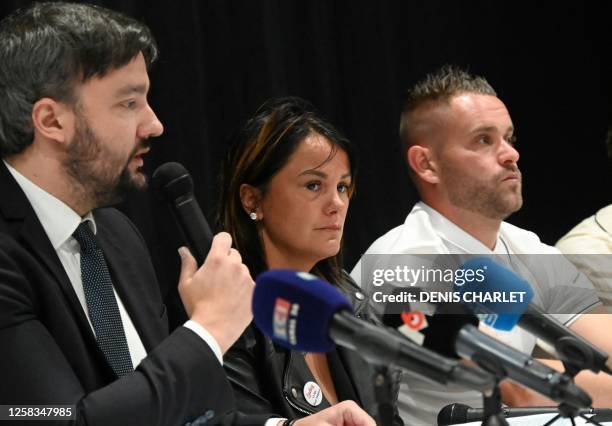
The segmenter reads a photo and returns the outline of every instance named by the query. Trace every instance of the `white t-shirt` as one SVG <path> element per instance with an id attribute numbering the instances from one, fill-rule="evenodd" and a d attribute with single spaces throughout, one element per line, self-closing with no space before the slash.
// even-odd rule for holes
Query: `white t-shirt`
<path id="1" fill-rule="evenodd" d="M 559 250 L 568 255 L 568 259 L 582 272 L 587 275 L 594 285 L 602 302 L 607 306 L 612 307 L 612 204 L 600 210 L 594 215 L 584 220 L 577 225 L 557 242 L 556 246 Z"/>
<path id="2" fill-rule="evenodd" d="M 423 202 L 419 202 L 414 207 L 403 224 L 393 229 L 375 241 L 364 255 L 385 255 L 396 254 L 419 255 L 435 254 L 442 255 L 479 254 L 494 255 L 531 284 L 534 294 L 532 301 L 561 322 L 568 325 L 577 315 L 601 304 L 589 280 L 582 274 L 553 247 L 543 244 L 535 234 L 505 222 L 501 224 L 495 249 L 491 250 Z M 449 404 L 457 402 L 474 407 L 483 407 L 480 393 L 456 386 L 445 387 L 405 371 L 398 403 L 401 416 L 407 425 L 435 425 L 439 410 Z M 536 337 L 516 327 L 509 332 L 493 331 L 498 339 L 530 355 L 536 344 Z M 352 278 L 366 289 L 370 284 L 363 282 L 362 277 L 372 277 L 371 271 L 365 270 L 367 262 L 362 257 L 351 273 Z"/>

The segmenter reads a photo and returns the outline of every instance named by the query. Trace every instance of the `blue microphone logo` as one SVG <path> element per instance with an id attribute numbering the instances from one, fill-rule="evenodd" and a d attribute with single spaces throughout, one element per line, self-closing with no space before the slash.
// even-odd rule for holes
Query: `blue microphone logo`
<path id="1" fill-rule="evenodd" d="M 299 312 L 299 303 L 293 303 L 281 297 L 276 297 L 274 308 L 273 333 L 274 337 L 287 342 L 291 345 L 297 345 L 297 340 L 296 331 L 297 319 Z"/>

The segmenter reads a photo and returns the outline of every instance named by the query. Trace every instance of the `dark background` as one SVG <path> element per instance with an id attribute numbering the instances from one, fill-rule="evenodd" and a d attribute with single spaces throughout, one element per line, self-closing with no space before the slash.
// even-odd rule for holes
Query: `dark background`
<path id="1" fill-rule="evenodd" d="M 193 173 L 197 196 L 210 220 L 218 191 L 216 175 L 230 135 L 267 97 L 296 94 L 311 101 L 356 144 L 360 155 L 358 191 L 349 211 L 345 233 L 345 266 L 350 270 L 359 256 L 375 238 L 402 222 L 416 200 L 397 142 L 398 118 L 404 91 L 426 73 L 446 63 L 458 64 L 486 77 L 508 107 L 517 130 L 520 165 L 523 172 L 525 205 L 508 221 L 538 233 L 544 242 L 552 244 L 575 224 L 612 200 L 612 168 L 607 161 L 604 140 L 611 117 L 611 36 L 603 4 L 519 2 L 375 1 L 290 1 L 286 0 L 214 1 L 94 1 L 126 13 L 149 24 L 161 49 L 161 58 L 151 72 L 152 88 L 149 101 L 167 129 L 145 160 L 148 171 L 169 160 L 182 162 Z M 164 288 L 176 285 L 178 274 L 178 239 L 168 211 L 154 195 L 142 193 L 121 206 L 142 231 L 148 241 Z M 28 1 L 0 2 L 0 17 Z"/>

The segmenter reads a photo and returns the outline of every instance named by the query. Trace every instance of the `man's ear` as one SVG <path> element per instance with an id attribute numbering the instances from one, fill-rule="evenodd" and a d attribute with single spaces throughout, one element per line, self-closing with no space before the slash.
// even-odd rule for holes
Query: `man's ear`
<path id="1" fill-rule="evenodd" d="M 425 182 L 432 184 L 440 182 L 439 181 L 437 162 L 430 147 L 419 145 L 413 145 L 407 150 L 406 159 L 409 166 L 418 177 Z"/>
<path id="2" fill-rule="evenodd" d="M 58 102 L 50 98 L 46 97 L 40 99 L 33 105 L 32 112 L 32 120 L 34 129 L 34 133 L 61 144 L 64 144 L 70 141 L 74 132 L 75 114 L 72 107 L 62 102 Z"/>
<path id="3" fill-rule="evenodd" d="M 253 212 L 257 216 L 251 217 L 254 220 L 259 220 L 263 219 L 263 211 L 261 208 L 262 190 L 254 186 L 247 184 L 241 184 L 239 192 L 240 192 L 240 197 L 243 208 L 247 215 L 251 215 Z"/>

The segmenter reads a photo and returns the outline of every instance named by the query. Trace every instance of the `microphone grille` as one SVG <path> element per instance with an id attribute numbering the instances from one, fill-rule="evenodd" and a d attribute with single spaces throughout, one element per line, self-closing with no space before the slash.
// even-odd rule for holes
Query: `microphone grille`
<path id="1" fill-rule="evenodd" d="M 468 416 L 468 411 L 472 408 L 464 404 L 459 403 L 455 403 L 446 406 L 442 408 L 437 417 L 437 422 L 439 426 L 445 426 L 462 423 L 466 423 Z"/>
<path id="2" fill-rule="evenodd" d="M 193 192 L 193 181 L 189 173 L 183 165 L 177 162 L 167 162 L 158 167 L 152 175 L 152 187 L 159 191 L 164 198 L 168 201 L 172 201 L 182 196 Z"/>

